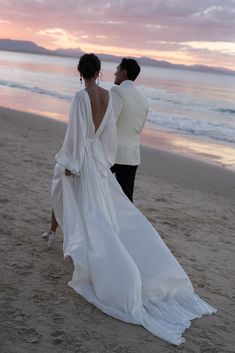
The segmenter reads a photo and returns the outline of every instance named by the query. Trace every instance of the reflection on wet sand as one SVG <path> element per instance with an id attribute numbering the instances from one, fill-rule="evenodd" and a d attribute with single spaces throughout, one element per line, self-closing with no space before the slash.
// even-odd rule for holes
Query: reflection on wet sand
<path id="1" fill-rule="evenodd" d="M 192 137 L 188 138 L 187 136 L 179 135 L 172 133 L 159 131 L 146 128 L 142 132 L 140 140 L 142 144 L 147 145 L 151 147 L 168 150 L 195 158 L 202 159 L 209 162 L 221 165 L 228 168 L 235 170 L 235 148 L 231 146 L 218 143 L 210 142 L 198 138 L 192 139 Z"/>
<path id="2" fill-rule="evenodd" d="M 16 110 L 28 112 L 47 117 L 60 121 L 67 122 L 67 119 L 69 107 L 69 102 L 55 98 L 44 95 L 37 95 L 32 92 L 28 91 L 27 90 L 27 94 L 21 90 L 14 89 L 14 97 L 12 94 L 12 89 L 5 87 L 4 94 L 1 95 L 1 106 L 10 108 Z"/>

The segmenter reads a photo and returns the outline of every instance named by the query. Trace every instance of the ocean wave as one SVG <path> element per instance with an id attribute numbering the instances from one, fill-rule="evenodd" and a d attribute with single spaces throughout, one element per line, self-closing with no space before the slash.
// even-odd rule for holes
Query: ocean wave
<path id="1" fill-rule="evenodd" d="M 235 128 L 229 124 L 223 123 L 217 123 L 195 119 L 191 119 L 187 117 L 171 116 L 160 115 L 152 111 L 148 116 L 148 121 L 160 129 L 167 131 L 189 135 L 194 136 L 209 138 L 214 140 L 219 141 L 227 142 L 235 144 Z"/>
<path id="2" fill-rule="evenodd" d="M 227 119 L 228 115 L 235 114 L 235 109 L 223 107 L 211 107 L 209 100 L 208 105 L 204 104 L 199 104 L 198 100 L 194 101 L 187 96 L 175 93 L 170 94 L 167 90 L 149 87 L 143 85 L 137 86 L 143 94 L 149 99 L 151 105 L 155 110 L 149 113 L 148 117 L 148 121 L 158 128 L 167 131 L 194 136 L 209 138 L 214 140 L 227 142 L 235 144 L 235 127 L 229 119 Z M 0 86 L 29 91 L 33 93 L 52 97 L 60 100 L 69 101 L 72 99 L 72 95 L 67 94 L 52 90 L 50 90 L 16 81 L 0 80 Z M 195 113 L 191 106 L 197 105 L 196 111 L 203 115 L 196 115 L 206 117 L 206 120 L 194 118 L 196 116 L 186 117 L 182 115 L 189 115 Z M 210 121 L 210 117 L 213 112 L 221 113 L 220 122 L 214 122 Z M 102 81 L 102 85 L 107 89 L 112 88 L 112 83 L 104 81 Z M 156 105 L 160 108 L 160 112 L 156 112 Z M 224 120 L 222 114 L 226 114 L 226 118 Z M 175 104 L 177 108 L 173 108 Z"/>
<path id="3" fill-rule="evenodd" d="M 218 108 L 214 110 L 217 112 L 222 113 L 235 114 L 235 109 L 225 108 Z"/>
<path id="4" fill-rule="evenodd" d="M 207 110 L 208 108 L 208 101 L 203 102 L 202 98 L 198 98 L 193 95 L 187 94 L 186 93 L 174 92 L 169 89 L 157 88 L 150 87 L 143 85 L 138 85 L 137 87 L 144 96 L 149 100 L 151 106 L 151 103 L 155 104 L 157 102 L 162 106 L 175 107 L 186 108 L 190 108 L 194 107 L 197 109 L 203 110 Z"/>
<path id="5" fill-rule="evenodd" d="M 60 93 L 60 92 L 48 90 L 40 87 L 35 86 L 31 86 L 23 84 L 19 82 L 10 81 L 0 80 L 0 85 L 12 88 L 20 89 L 25 90 L 42 95 L 47 95 L 51 97 L 55 97 L 55 98 L 64 100 L 69 101 L 72 99 L 72 96 Z"/>

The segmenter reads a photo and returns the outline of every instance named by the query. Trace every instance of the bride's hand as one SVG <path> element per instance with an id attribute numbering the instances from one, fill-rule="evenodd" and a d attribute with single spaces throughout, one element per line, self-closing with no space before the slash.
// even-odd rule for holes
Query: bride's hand
<path id="1" fill-rule="evenodd" d="M 65 176 L 71 176 L 72 175 L 71 171 L 70 171 L 67 169 L 65 169 Z"/>

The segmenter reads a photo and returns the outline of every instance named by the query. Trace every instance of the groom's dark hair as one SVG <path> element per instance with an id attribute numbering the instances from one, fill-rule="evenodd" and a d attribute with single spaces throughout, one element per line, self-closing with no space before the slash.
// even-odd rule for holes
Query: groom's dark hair
<path id="1" fill-rule="evenodd" d="M 141 70 L 139 65 L 135 59 L 127 58 L 123 58 L 120 64 L 121 71 L 122 70 L 126 70 L 127 74 L 127 78 L 130 80 L 134 81 L 137 77 L 139 75 L 140 71 Z"/>

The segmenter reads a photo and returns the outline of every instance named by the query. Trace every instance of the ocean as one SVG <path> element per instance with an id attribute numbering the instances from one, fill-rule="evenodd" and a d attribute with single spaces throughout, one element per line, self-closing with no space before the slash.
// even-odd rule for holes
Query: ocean
<path id="1" fill-rule="evenodd" d="M 141 137 L 142 143 L 149 145 L 166 149 L 183 154 L 188 154 L 197 158 L 219 164 L 225 167 L 235 169 L 235 76 L 219 74 L 142 66 L 140 77 L 136 81 L 137 88 L 146 96 L 150 103 L 150 110 L 145 128 Z M 0 51 L 0 105 L 9 108 L 31 112 L 54 119 L 67 122 L 69 104 L 75 92 L 82 88 L 76 68 L 78 59 Z M 113 84 L 115 70 L 118 63 L 102 62 L 102 73 L 100 83 L 104 88 L 110 89 Z"/>

